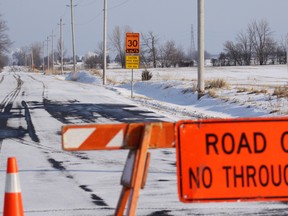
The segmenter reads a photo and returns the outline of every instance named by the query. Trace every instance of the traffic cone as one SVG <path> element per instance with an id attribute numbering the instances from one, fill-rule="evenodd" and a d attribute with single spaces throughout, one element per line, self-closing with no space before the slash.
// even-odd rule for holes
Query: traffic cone
<path id="1" fill-rule="evenodd" d="M 3 216 L 24 216 L 24 212 L 23 208 L 21 191 L 20 182 L 18 175 L 18 170 L 16 158 L 12 157 L 13 158 L 8 158 L 7 162 L 6 181 L 5 190 L 4 207 Z"/>

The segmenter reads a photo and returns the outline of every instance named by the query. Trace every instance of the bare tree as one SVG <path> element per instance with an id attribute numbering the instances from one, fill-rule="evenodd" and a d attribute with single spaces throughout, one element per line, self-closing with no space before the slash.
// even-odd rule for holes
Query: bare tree
<path id="1" fill-rule="evenodd" d="M 276 54 L 277 62 L 280 64 L 286 64 L 287 62 L 287 43 L 288 35 L 287 35 L 283 38 L 282 38 L 276 50 Z"/>
<path id="2" fill-rule="evenodd" d="M 8 31 L 8 28 L 6 22 L 2 20 L 1 15 L 0 13 L 0 68 L 1 68 L 6 65 L 7 61 L 7 56 L 4 54 L 7 53 L 10 46 L 12 44 L 9 38 L 9 37 L 6 32 Z"/>
<path id="3" fill-rule="evenodd" d="M 26 66 L 30 64 L 31 64 L 31 60 L 29 57 L 30 54 L 31 56 L 31 50 L 29 55 L 29 53 L 30 48 L 25 46 L 26 47 L 23 47 L 16 51 L 12 54 L 14 61 L 13 65 L 14 64 L 17 64 L 19 66 Z"/>
<path id="4" fill-rule="evenodd" d="M 227 66 L 227 54 L 223 52 L 222 51 L 219 55 L 218 61 L 219 59 L 219 65 L 222 66 Z"/>
<path id="5" fill-rule="evenodd" d="M 126 67 L 125 66 L 125 42 L 126 32 L 130 32 L 131 30 L 132 29 L 128 26 L 125 27 L 123 31 L 119 26 L 116 26 L 113 31 L 112 36 L 110 36 L 110 40 L 114 50 L 115 52 L 116 50 L 117 56 L 121 64 L 122 68 Z"/>
<path id="6" fill-rule="evenodd" d="M 231 64 L 235 66 L 238 64 L 238 65 L 242 65 L 242 63 L 241 54 L 239 50 L 239 47 L 236 43 L 235 45 L 232 41 L 229 41 L 225 42 L 224 46 L 224 50 L 225 50 L 227 54 L 226 53 L 226 57 L 228 57 L 229 61 L 233 63 L 229 63 L 230 66 Z"/>
<path id="7" fill-rule="evenodd" d="M 9 61 L 9 57 L 7 55 L 1 54 L 0 55 L 0 69 L 7 65 L 8 65 Z"/>
<path id="8" fill-rule="evenodd" d="M 258 60 L 260 65 L 267 64 L 269 54 L 270 54 L 274 51 L 275 51 L 276 44 L 272 37 L 271 38 L 272 33 L 269 26 L 268 22 L 265 20 L 260 20 L 259 22 L 255 21 L 252 22 L 248 27 L 248 31 L 251 36 L 252 40 L 253 47 L 255 54 L 256 59 Z"/>
<path id="9" fill-rule="evenodd" d="M 32 64 L 34 64 L 35 67 L 38 68 L 42 65 L 43 59 L 41 56 L 42 48 L 43 50 L 42 43 L 33 43 L 30 48 L 31 52 L 30 59 L 32 60 L 30 60 Z"/>
<path id="10" fill-rule="evenodd" d="M 238 47 L 240 54 L 241 52 L 241 57 L 244 64 L 245 65 L 250 65 L 251 60 L 253 52 L 252 36 L 248 30 L 245 34 L 245 32 L 241 32 L 238 34 L 236 39 L 238 43 Z"/>
<path id="11" fill-rule="evenodd" d="M 97 46 L 96 53 L 98 57 L 98 60 L 97 65 L 98 63 L 103 70 L 104 64 L 103 65 L 104 60 L 103 62 L 104 58 L 103 41 L 99 42 Z M 109 63 L 110 63 L 110 58 L 108 54 L 106 57 L 106 62 Z M 108 49 L 109 51 L 109 48 Z M 124 57 L 125 59 L 125 56 Z"/>
<path id="12" fill-rule="evenodd" d="M 172 60 L 173 56 L 176 51 L 176 48 L 175 41 L 167 41 L 162 47 L 161 45 L 160 52 L 160 60 L 162 67 L 171 67 L 172 65 Z"/>
<path id="13" fill-rule="evenodd" d="M 151 31 L 146 34 L 146 35 L 141 33 L 142 39 L 142 43 L 141 48 L 142 46 L 142 52 L 141 57 L 145 59 L 149 62 L 153 62 L 153 67 L 156 68 L 157 66 L 158 54 L 158 50 L 157 46 L 159 38 Z M 146 56 L 147 54 L 147 58 Z"/>
<path id="14" fill-rule="evenodd" d="M 253 52 L 252 39 L 252 38 L 249 31 L 245 32 L 241 32 L 237 35 L 236 39 L 236 43 L 229 41 L 225 42 L 224 47 L 225 52 L 226 50 L 226 57 L 228 61 L 229 59 L 229 65 L 250 65 L 251 60 Z"/>
<path id="15" fill-rule="evenodd" d="M 96 53 L 91 54 L 90 52 L 90 54 L 85 56 L 85 61 L 84 59 L 85 67 L 89 69 L 96 68 L 97 68 L 97 64 L 99 63 L 99 59 Z"/>
<path id="16" fill-rule="evenodd" d="M 61 62 L 61 43 L 60 38 L 57 43 L 57 49 L 55 53 L 54 51 L 55 56 L 57 60 L 57 61 Z M 63 55 L 63 60 L 67 54 L 67 49 L 65 49 L 63 44 L 62 43 Z"/>
<path id="17" fill-rule="evenodd" d="M 98 43 L 96 51 L 94 53 L 86 54 L 84 62 L 85 62 L 85 66 L 90 69 L 94 68 L 98 68 L 99 67 L 103 69 L 103 59 L 104 55 L 103 46 L 103 41 L 102 41 Z M 108 54 L 106 57 L 107 64 L 108 63 L 110 63 L 110 58 Z"/>
<path id="18" fill-rule="evenodd" d="M 25 65 L 25 54 L 22 49 L 20 49 L 18 50 L 14 52 L 13 51 L 12 57 L 13 55 L 13 64 L 20 66 L 21 65 Z"/>
<path id="19" fill-rule="evenodd" d="M 185 54 L 182 48 L 180 47 L 176 47 L 176 45 L 175 41 L 171 40 L 169 41 L 167 41 L 164 45 L 160 47 L 160 60 L 162 67 L 169 67 L 173 66 L 175 67 L 185 58 Z"/>
<path id="20" fill-rule="evenodd" d="M 250 65 L 252 59 L 256 60 L 260 65 L 267 64 L 269 59 L 273 62 L 277 55 L 276 51 L 277 49 L 277 44 L 272 37 L 272 33 L 269 26 L 268 22 L 265 20 L 258 21 L 260 22 L 255 21 L 251 22 L 248 26 L 246 32 L 241 32 L 237 35 L 236 39 L 236 43 L 231 41 L 227 41 L 224 45 L 224 49 L 226 53 L 226 65 Z"/>

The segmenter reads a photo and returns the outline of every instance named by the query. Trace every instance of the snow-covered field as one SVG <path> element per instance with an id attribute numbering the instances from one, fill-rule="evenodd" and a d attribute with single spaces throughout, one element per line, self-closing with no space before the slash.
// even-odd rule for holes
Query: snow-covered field
<path id="1" fill-rule="evenodd" d="M 280 88 L 287 93 L 288 77 L 288 70 L 286 65 L 273 65 L 269 66 L 224 67 L 206 67 L 205 76 L 206 83 L 219 79 L 224 81 L 228 86 L 223 88 L 207 90 L 207 94 L 198 101 L 197 94 L 192 91 L 197 89 L 197 68 L 157 69 L 149 69 L 153 75 L 152 79 L 147 82 L 141 82 L 141 74 L 142 70 L 134 70 L 134 83 L 133 88 L 134 96 L 134 100 L 148 106 L 157 107 L 161 110 L 170 110 L 174 115 L 183 114 L 185 115 L 178 118 L 205 117 L 219 117 L 223 118 L 232 117 L 252 117 L 263 116 L 286 115 L 288 112 L 287 98 L 278 96 L 274 94 L 276 90 Z M 107 79 L 117 83 L 111 87 L 128 96 L 131 90 L 131 71 L 123 70 L 112 70 L 107 72 Z"/>
<path id="2" fill-rule="evenodd" d="M 8 67 L 0 75 L 0 146 L 0 203 L 3 203 L 5 182 L 6 157 L 17 156 L 22 190 L 25 215 L 54 215 L 58 216 L 71 215 L 79 216 L 90 215 L 113 215 L 121 189 L 120 179 L 127 152 L 121 151 L 65 152 L 61 149 L 61 125 L 68 124 L 106 123 L 124 121 L 142 121 L 146 120 L 173 121 L 195 118 L 225 118 L 283 116 L 287 113 L 287 98 L 274 95 L 276 89 L 280 87 L 285 90 L 288 82 L 288 72 L 286 66 L 252 66 L 248 67 L 206 67 L 206 80 L 224 79 L 228 86 L 224 88 L 207 90 L 207 94 L 199 100 L 194 92 L 197 81 L 197 68 L 150 69 L 154 77 L 149 81 L 141 82 L 141 70 L 134 70 L 133 96 L 131 100 L 131 70 L 108 69 L 107 74 L 108 83 L 104 88 L 100 77 L 92 76 L 85 72 L 79 73 L 78 82 L 69 82 L 69 76 L 60 75 L 54 76 L 23 72 L 11 72 Z M 288 210 L 285 202 L 270 202 L 183 204 L 178 201 L 175 160 L 175 149 L 152 150 L 152 156 L 146 188 L 141 191 L 138 207 L 137 215 L 164 216 L 181 215 L 287 215 Z M 23 104 L 27 104 L 29 111 L 23 108 Z M 129 116 L 122 116 L 121 112 L 127 112 Z M 32 118 L 28 118 L 25 112 L 29 112 Z M 35 130 L 31 130 L 31 124 Z"/>

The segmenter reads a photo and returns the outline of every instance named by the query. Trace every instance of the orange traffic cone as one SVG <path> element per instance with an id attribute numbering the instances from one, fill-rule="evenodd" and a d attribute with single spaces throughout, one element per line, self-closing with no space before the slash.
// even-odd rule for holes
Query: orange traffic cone
<path id="1" fill-rule="evenodd" d="M 16 158 L 12 157 L 14 158 L 8 158 L 7 162 L 6 183 L 5 188 L 5 192 L 4 207 L 3 216 L 24 216 L 21 191 L 20 183 L 18 175 L 18 170 Z"/>

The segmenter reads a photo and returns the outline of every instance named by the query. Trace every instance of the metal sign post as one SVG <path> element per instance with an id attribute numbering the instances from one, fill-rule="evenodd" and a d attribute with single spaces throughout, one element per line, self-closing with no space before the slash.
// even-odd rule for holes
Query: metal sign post
<path id="1" fill-rule="evenodd" d="M 133 55 L 126 55 L 126 69 L 132 69 L 131 71 L 131 98 L 133 98 L 133 89 L 134 75 L 134 71 L 133 69 L 139 69 L 139 60 L 140 60 L 139 56 Z"/>
<path id="2" fill-rule="evenodd" d="M 133 74 L 133 70 L 132 68 L 131 75 L 131 98 L 133 98 L 133 82 L 134 76 L 133 78 L 134 72 Z"/>
<path id="3" fill-rule="evenodd" d="M 131 74 L 131 98 L 133 98 L 133 89 L 134 73 L 133 69 L 139 69 L 140 60 L 139 56 L 140 46 L 140 34 L 138 33 L 126 33 L 126 69 L 132 69 Z"/>

